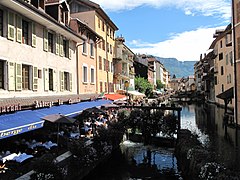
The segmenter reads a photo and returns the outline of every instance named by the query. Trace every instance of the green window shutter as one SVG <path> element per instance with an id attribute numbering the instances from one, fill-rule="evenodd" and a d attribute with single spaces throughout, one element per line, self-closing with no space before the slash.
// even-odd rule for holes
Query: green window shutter
<path id="1" fill-rule="evenodd" d="M 60 46 L 60 56 L 63 56 L 63 39 L 61 35 L 60 37 L 60 44 L 59 42 Z"/>
<path id="2" fill-rule="evenodd" d="M 15 69 L 16 67 L 16 72 L 15 70 L 16 74 L 16 90 L 22 90 L 22 65 L 20 64 L 16 64 Z"/>
<path id="3" fill-rule="evenodd" d="M 60 91 L 63 92 L 64 90 L 64 72 L 59 71 L 61 72 L 59 72 L 60 82 Z"/>
<path id="4" fill-rule="evenodd" d="M 56 55 L 59 55 L 59 35 L 56 35 Z"/>
<path id="5" fill-rule="evenodd" d="M 36 47 L 36 27 L 35 23 L 32 23 L 32 47 Z"/>
<path id="6" fill-rule="evenodd" d="M 57 83 L 57 72 L 55 69 L 53 72 L 53 91 L 57 91 L 57 86 L 58 88 Z"/>
<path id="7" fill-rule="evenodd" d="M 21 17 L 16 15 L 17 30 L 16 36 L 18 37 L 16 38 L 17 42 L 22 43 L 22 18 Z"/>
<path id="8" fill-rule="evenodd" d="M 15 89 L 15 63 L 11 62 L 8 62 L 8 90 L 10 91 L 14 91 Z"/>
<path id="9" fill-rule="evenodd" d="M 46 68 L 44 68 L 44 90 L 47 91 L 49 90 L 49 78 L 48 69 Z"/>
<path id="10" fill-rule="evenodd" d="M 72 92 L 72 73 L 69 73 L 69 91 Z"/>
<path id="11" fill-rule="evenodd" d="M 33 67 L 33 90 L 36 91 L 38 90 L 38 68 L 37 67 Z"/>
<path id="12" fill-rule="evenodd" d="M 43 39 L 44 43 L 43 41 L 43 47 L 44 51 L 48 51 L 48 30 L 46 29 L 43 30 L 44 40 Z"/>
<path id="13" fill-rule="evenodd" d="M 13 40 L 14 42 L 15 38 L 15 33 L 14 20 L 15 22 L 14 14 L 10 12 L 8 12 L 8 39 Z"/>
<path id="14" fill-rule="evenodd" d="M 71 45 L 71 41 L 67 41 L 67 44 L 68 48 L 67 46 L 68 52 L 68 58 L 71 59 L 72 57 L 72 52 Z"/>

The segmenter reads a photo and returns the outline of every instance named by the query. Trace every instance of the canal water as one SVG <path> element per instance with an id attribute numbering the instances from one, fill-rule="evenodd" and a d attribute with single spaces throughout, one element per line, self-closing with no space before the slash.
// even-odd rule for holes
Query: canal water
<path id="1" fill-rule="evenodd" d="M 87 176 L 84 180 L 140 180 L 144 179 L 169 180 L 182 180 L 181 173 L 179 170 L 177 160 L 174 155 L 174 149 L 151 146 L 145 146 L 140 143 L 136 143 L 129 141 L 125 141 L 120 147 L 120 148 L 113 153 L 112 157 L 96 168 L 92 173 Z M 203 146 L 211 152 L 212 159 L 216 162 L 232 169 L 240 169 L 239 161 L 240 159 L 238 153 L 239 136 L 236 132 L 235 128 L 229 127 L 226 130 L 223 124 L 223 119 L 224 110 L 213 105 L 203 106 L 205 105 L 181 104 L 182 109 L 181 116 L 181 129 L 188 129 L 194 134 L 198 135 L 199 139 Z"/>

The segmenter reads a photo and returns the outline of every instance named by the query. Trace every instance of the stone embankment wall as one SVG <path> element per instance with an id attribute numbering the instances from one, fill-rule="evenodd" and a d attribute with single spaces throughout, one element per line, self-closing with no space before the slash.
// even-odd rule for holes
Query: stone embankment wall
<path id="1" fill-rule="evenodd" d="M 197 136 L 193 135 L 189 130 L 180 130 L 177 143 L 176 144 L 175 152 L 182 175 L 186 180 L 239 180 L 240 178 L 240 172 L 236 172 L 226 168 L 223 165 L 216 162 L 210 152 L 202 146 L 200 142 L 198 141 Z"/>

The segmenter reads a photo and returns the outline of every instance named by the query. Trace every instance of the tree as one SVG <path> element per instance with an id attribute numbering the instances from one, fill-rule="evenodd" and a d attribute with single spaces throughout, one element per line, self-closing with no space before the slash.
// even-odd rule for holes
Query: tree
<path id="1" fill-rule="evenodd" d="M 165 88 L 165 84 L 162 83 L 161 80 L 157 80 L 156 82 L 157 86 L 157 89 L 160 89 Z"/>
<path id="2" fill-rule="evenodd" d="M 135 77 L 135 89 L 142 93 L 143 93 L 148 97 L 149 97 L 153 90 L 153 86 L 152 83 L 151 85 L 149 81 L 144 78 L 140 77 Z"/>

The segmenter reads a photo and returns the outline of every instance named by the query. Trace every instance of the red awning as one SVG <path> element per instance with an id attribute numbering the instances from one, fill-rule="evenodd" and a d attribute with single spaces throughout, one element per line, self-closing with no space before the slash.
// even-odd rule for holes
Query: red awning
<path id="1" fill-rule="evenodd" d="M 115 101 L 118 100 L 126 100 L 127 99 L 125 95 L 117 94 L 106 94 L 104 95 L 107 99 Z"/>

